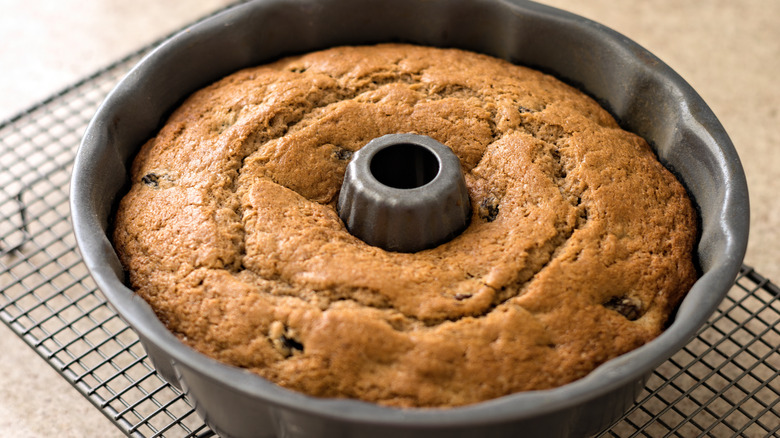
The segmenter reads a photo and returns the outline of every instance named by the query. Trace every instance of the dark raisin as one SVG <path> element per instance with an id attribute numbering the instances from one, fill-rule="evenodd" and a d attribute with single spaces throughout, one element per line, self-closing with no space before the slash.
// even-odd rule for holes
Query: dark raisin
<path id="1" fill-rule="evenodd" d="M 141 178 L 142 183 L 146 184 L 146 185 L 154 188 L 158 188 L 159 186 L 159 178 L 160 178 L 157 174 L 153 173 L 149 173 Z"/>
<path id="2" fill-rule="evenodd" d="M 292 350 L 297 350 L 302 352 L 304 348 L 302 344 L 296 340 L 292 338 L 288 338 L 287 336 L 282 335 L 280 338 L 281 342 L 284 347 L 289 349 Z"/>
<path id="3" fill-rule="evenodd" d="M 643 306 L 641 301 L 635 298 L 624 296 L 610 298 L 612 299 L 603 304 L 605 308 L 615 311 L 619 313 L 631 321 L 637 320 L 642 314 Z"/>
<path id="4" fill-rule="evenodd" d="M 470 293 L 456 293 L 454 297 L 457 301 L 461 301 L 472 297 L 472 294 Z"/>
<path id="5" fill-rule="evenodd" d="M 337 150 L 334 153 L 335 158 L 336 158 L 341 161 L 347 161 L 351 160 L 352 156 L 353 156 L 354 152 L 350 150 L 341 148 Z"/>
<path id="6" fill-rule="evenodd" d="M 494 221 L 499 213 L 499 203 L 497 199 L 492 196 L 488 196 L 480 203 L 478 211 L 478 215 L 484 220 L 488 222 Z"/>
<path id="7" fill-rule="evenodd" d="M 532 110 L 528 108 L 521 106 L 519 106 L 518 109 L 519 113 L 524 114 L 522 113 L 527 113 L 532 112 Z"/>
<path id="8" fill-rule="evenodd" d="M 278 352 L 285 358 L 291 357 L 294 353 L 294 351 L 303 352 L 303 344 L 296 339 L 296 330 L 286 326 L 282 321 L 274 321 L 269 326 L 268 336 L 271 343 L 276 350 Z"/>

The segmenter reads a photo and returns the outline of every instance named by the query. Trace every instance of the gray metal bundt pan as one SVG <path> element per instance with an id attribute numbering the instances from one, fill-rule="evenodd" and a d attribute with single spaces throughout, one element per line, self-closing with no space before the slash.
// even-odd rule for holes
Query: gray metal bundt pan
<path id="1" fill-rule="evenodd" d="M 108 96 L 89 125 L 77 155 L 72 177 L 71 206 L 76 238 L 86 264 L 96 282 L 123 318 L 136 330 L 156 367 L 165 378 L 185 389 L 207 423 L 223 437 L 422 437 L 587 436 L 608 425 L 631 405 L 648 374 L 693 338 L 731 287 L 741 264 L 747 243 L 749 210 L 746 181 L 734 147 L 715 116 L 694 90 L 665 64 L 630 40 L 598 24 L 565 12 L 523 0 L 402 0 L 388 1 L 342 0 L 266 0 L 244 4 L 191 27 L 160 46 L 129 73 Z M 674 322 L 659 338 L 632 352 L 604 364 L 587 377 L 557 389 L 516 394 L 471 406 L 439 410 L 398 410 L 355 401 L 317 399 L 286 390 L 242 370 L 223 365 L 184 346 L 158 321 L 149 307 L 123 284 L 124 274 L 107 235 L 112 208 L 126 186 L 128 164 L 143 142 L 155 133 L 171 110 L 189 93 L 239 68 L 260 64 L 280 56 L 345 44 L 364 44 L 392 41 L 461 48 L 490 54 L 550 72 L 583 89 L 604 104 L 626 127 L 649 140 L 663 162 L 684 180 L 701 214 L 701 235 L 697 255 L 702 274 L 678 310 Z"/>

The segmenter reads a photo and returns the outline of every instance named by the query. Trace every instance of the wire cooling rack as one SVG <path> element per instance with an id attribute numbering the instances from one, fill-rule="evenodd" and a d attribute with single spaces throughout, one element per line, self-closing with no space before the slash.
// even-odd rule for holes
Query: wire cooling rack
<path id="1" fill-rule="evenodd" d="M 89 77 L 6 122 L 0 123 L 0 319 L 129 437 L 210 437 L 215 435 L 196 414 L 188 399 L 155 372 L 134 333 L 116 314 L 96 288 L 78 253 L 69 220 L 68 187 L 71 165 L 84 128 L 109 90 L 144 54 L 147 48 Z M 654 372 L 633 409 L 598 437 L 735 437 L 774 437 L 780 430 L 780 327 L 780 289 L 749 267 L 744 267 L 732 290 L 708 323 L 686 347 Z"/>

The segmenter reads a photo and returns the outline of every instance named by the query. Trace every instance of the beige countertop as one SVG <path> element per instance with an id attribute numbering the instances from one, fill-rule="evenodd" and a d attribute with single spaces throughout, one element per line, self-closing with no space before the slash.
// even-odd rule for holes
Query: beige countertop
<path id="1" fill-rule="evenodd" d="M 741 157 L 747 176 L 751 201 L 751 235 L 746 262 L 768 278 L 780 282 L 780 94 L 776 78 L 780 66 L 780 2 L 761 0 L 726 1 L 716 0 L 618 2 L 605 0 L 545 0 L 541 2 L 586 16 L 619 31 L 648 49 L 672 67 L 696 89 L 709 104 L 729 133 Z M 0 120 L 4 120 L 113 61 L 230 2 L 226 0 L 173 0 L 165 1 L 71 0 L 27 2 L 16 0 L 0 0 Z M 27 437 L 119 437 L 123 435 L 4 325 L 0 324 L 0 436 Z"/>

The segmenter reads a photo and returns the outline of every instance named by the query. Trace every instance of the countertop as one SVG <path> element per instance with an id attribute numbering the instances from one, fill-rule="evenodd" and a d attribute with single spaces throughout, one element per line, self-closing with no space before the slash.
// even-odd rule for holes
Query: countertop
<path id="1" fill-rule="evenodd" d="M 710 106 L 731 137 L 743 162 L 749 185 L 751 206 L 751 236 L 745 262 L 770 279 L 780 281 L 780 90 L 776 80 L 780 65 L 780 3 L 761 0 L 743 0 L 739 2 L 716 0 L 617 2 L 605 0 L 544 0 L 543 3 L 562 8 L 595 20 L 624 34 L 652 52 L 674 69 L 693 86 Z M 171 0 L 164 2 L 145 0 L 131 2 L 72 0 L 25 2 L 17 0 L 0 0 L 0 121 L 7 119 L 102 67 L 175 30 L 230 3 L 226 0 Z M 27 437 L 119 437 L 125 436 L 107 420 L 4 325 L 0 325 L 0 436 Z"/>

